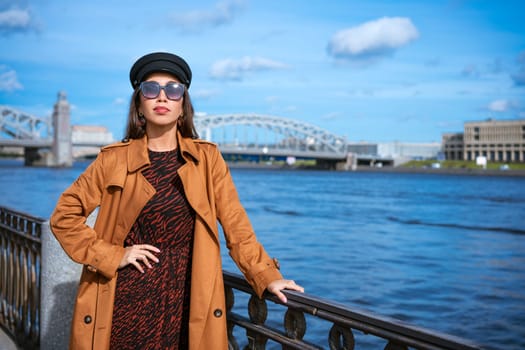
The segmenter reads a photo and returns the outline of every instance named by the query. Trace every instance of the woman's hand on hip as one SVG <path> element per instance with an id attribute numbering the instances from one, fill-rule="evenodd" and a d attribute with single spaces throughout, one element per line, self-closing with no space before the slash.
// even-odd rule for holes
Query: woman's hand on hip
<path id="1" fill-rule="evenodd" d="M 158 263 L 159 261 L 157 257 L 152 253 L 158 253 L 161 251 L 154 246 L 147 244 L 141 244 L 137 245 L 129 246 L 125 248 L 125 253 L 119 265 L 119 269 L 124 267 L 130 264 L 134 266 L 138 270 L 142 273 L 144 273 L 144 270 L 141 264 L 142 263 L 149 268 L 152 268 L 151 261 Z"/>
<path id="2" fill-rule="evenodd" d="M 286 297 L 281 291 L 285 289 L 298 291 L 300 292 L 304 292 L 304 288 L 299 285 L 296 284 L 295 281 L 291 280 L 279 279 L 280 280 L 275 280 L 270 283 L 267 287 L 267 290 L 275 295 L 284 303 L 288 302 Z"/>

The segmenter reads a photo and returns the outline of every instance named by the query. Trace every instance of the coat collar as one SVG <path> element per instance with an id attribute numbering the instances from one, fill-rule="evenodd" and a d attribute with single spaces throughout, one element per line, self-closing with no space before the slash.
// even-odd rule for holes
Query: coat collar
<path id="1" fill-rule="evenodd" d="M 134 172 L 150 164 L 148 153 L 147 140 L 147 135 L 139 139 L 134 139 L 130 140 L 127 157 L 128 171 L 130 172 Z M 199 153 L 192 138 L 184 137 L 178 131 L 177 134 L 178 146 L 183 157 L 187 161 L 199 162 Z"/>
<path id="2" fill-rule="evenodd" d="M 129 144 L 127 156 L 128 172 L 134 172 L 145 166 L 150 164 L 148 153 L 147 142 L 147 137 L 145 136 L 139 139 L 131 139 Z"/>
<path id="3" fill-rule="evenodd" d="M 187 161 L 193 160 L 193 161 L 198 163 L 200 160 L 199 153 L 195 143 L 193 139 L 188 137 L 184 137 L 178 132 L 177 131 L 178 145 L 178 146 L 184 159 Z M 190 157 L 194 159 L 192 159 L 188 158 Z"/>

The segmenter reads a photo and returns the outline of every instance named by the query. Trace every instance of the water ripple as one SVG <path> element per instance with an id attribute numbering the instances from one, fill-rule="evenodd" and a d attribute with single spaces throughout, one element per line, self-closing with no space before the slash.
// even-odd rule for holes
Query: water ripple
<path id="1" fill-rule="evenodd" d="M 298 211 L 283 209 L 275 208 L 277 207 L 264 206 L 263 209 L 268 212 L 276 214 L 291 216 L 301 216 L 301 215 Z"/>
<path id="2" fill-rule="evenodd" d="M 525 230 L 514 228 L 493 227 L 479 226 L 469 225 L 465 225 L 453 223 L 440 223 L 426 222 L 416 219 L 402 219 L 397 217 L 389 216 L 386 218 L 390 221 L 396 222 L 408 225 L 418 225 L 427 226 L 442 227 L 463 229 L 467 230 L 484 231 L 501 232 L 505 233 L 525 235 Z"/>

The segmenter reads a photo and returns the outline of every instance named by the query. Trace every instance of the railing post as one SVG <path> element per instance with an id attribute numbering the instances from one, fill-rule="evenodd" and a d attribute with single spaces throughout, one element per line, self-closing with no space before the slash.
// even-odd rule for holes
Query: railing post
<path id="1" fill-rule="evenodd" d="M 42 264 L 41 279 L 42 283 L 41 298 L 41 323 L 40 350 L 63 349 L 68 349 L 70 330 L 74 305 L 81 269 L 81 265 L 75 263 L 66 255 L 58 242 L 50 230 L 48 221 L 42 224 Z"/>

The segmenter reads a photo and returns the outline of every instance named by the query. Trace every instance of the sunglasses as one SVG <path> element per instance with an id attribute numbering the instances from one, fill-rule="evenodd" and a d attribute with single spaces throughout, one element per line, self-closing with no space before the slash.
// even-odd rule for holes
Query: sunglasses
<path id="1" fill-rule="evenodd" d="M 158 97 L 162 89 L 165 93 L 168 99 L 177 101 L 181 99 L 184 94 L 185 87 L 182 83 L 171 82 L 163 86 L 161 86 L 158 82 L 152 81 L 145 81 L 140 84 L 139 88 L 144 98 L 149 99 L 153 99 Z"/>

